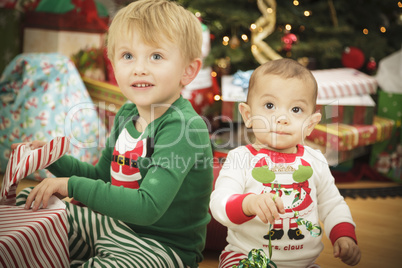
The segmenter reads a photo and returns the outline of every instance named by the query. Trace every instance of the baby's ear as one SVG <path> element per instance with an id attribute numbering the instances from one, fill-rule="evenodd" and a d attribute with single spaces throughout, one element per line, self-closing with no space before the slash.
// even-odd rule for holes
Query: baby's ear
<path id="1" fill-rule="evenodd" d="M 191 83 L 195 78 L 199 72 L 201 68 L 202 64 L 202 62 L 200 58 L 197 58 L 191 62 L 190 63 L 186 68 L 182 78 L 181 81 L 182 86 L 185 86 Z"/>
<path id="2" fill-rule="evenodd" d="M 238 108 L 241 114 L 246 127 L 248 128 L 252 127 L 251 116 L 251 110 L 249 105 L 245 103 L 240 103 Z"/>
<path id="3" fill-rule="evenodd" d="M 305 137 L 310 135 L 312 131 L 313 131 L 315 127 L 320 121 L 322 116 L 321 113 L 317 112 L 313 113 L 315 114 L 312 114 L 309 120 L 309 125 L 308 123 L 307 129 L 305 135 Z"/>

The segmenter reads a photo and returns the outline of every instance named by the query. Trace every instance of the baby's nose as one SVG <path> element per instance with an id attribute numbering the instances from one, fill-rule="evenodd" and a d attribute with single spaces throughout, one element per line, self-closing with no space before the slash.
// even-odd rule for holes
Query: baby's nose
<path id="1" fill-rule="evenodd" d="M 289 121 L 287 117 L 283 115 L 284 116 L 281 116 L 277 117 L 276 122 L 278 124 L 285 124 L 285 125 L 289 123 Z"/>

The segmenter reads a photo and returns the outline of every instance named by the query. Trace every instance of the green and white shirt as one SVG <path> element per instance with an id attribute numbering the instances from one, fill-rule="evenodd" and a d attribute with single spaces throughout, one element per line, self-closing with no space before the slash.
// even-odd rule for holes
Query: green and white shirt
<path id="1" fill-rule="evenodd" d="M 64 156 L 49 167 L 50 171 L 58 177 L 70 177 L 68 184 L 69 196 L 98 212 L 124 222 L 141 236 L 154 239 L 176 251 L 186 265 L 196 267 L 201 260 L 206 237 L 206 226 L 209 221 L 208 206 L 213 181 L 212 162 L 212 153 L 208 130 L 204 121 L 193 109 L 190 102 L 180 97 L 162 116 L 150 123 L 142 133 L 136 130 L 134 122 L 139 115 L 135 104 L 125 104 L 116 115 L 113 129 L 100 159 L 96 166 L 81 162 L 70 156 Z"/>

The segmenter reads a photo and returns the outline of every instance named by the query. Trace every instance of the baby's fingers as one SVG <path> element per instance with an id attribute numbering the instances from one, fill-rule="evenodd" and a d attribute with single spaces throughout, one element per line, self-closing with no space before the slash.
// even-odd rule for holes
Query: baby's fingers
<path id="1" fill-rule="evenodd" d="M 259 208 L 260 212 L 262 215 L 261 216 L 257 214 L 263 221 L 264 223 L 268 223 L 269 222 L 274 225 L 275 220 L 279 220 L 280 216 L 275 202 L 274 201 L 271 196 L 267 195 L 264 197 L 263 202 L 259 203 Z"/>
<path id="2" fill-rule="evenodd" d="M 340 256 L 340 247 L 338 243 L 335 243 L 333 249 L 333 254 L 335 258 L 341 257 Z"/>
<path id="3" fill-rule="evenodd" d="M 280 213 L 284 214 L 285 212 L 284 204 L 282 198 L 278 197 L 276 195 L 273 197 L 273 201 L 274 201 L 279 212 Z"/>
<path id="4" fill-rule="evenodd" d="M 357 265 L 359 263 L 360 259 L 360 250 L 356 247 L 350 247 L 346 252 L 343 250 L 341 250 L 340 257 L 343 262 L 348 265 L 353 266 Z"/>
<path id="5" fill-rule="evenodd" d="M 354 242 L 353 243 L 351 238 L 345 237 L 341 237 L 335 242 L 334 247 L 334 257 L 340 258 L 344 263 L 349 265 L 352 266 L 356 265 L 360 262 L 361 254 L 359 247 Z"/>
<path id="6" fill-rule="evenodd" d="M 268 214 L 266 213 L 265 213 L 261 207 L 258 207 L 256 210 L 256 216 L 257 216 L 263 221 L 261 222 L 268 223 L 270 221 L 270 217 L 266 215 Z M 271 218 L 273 219 L 272 216 Z"/>
<path id="7" fill-rule="evenodd" d="M 275 220 L 279 220 L 280 218 L 280 217 L 276 204 L 272 199 L 268 199 L 267 201 L 266 199 L 266 204 L 268 209 L 265 211 L 270 214 L 270 223 L 273 224 Z M 268 211 L 269 209 L 269 213 Z"/>

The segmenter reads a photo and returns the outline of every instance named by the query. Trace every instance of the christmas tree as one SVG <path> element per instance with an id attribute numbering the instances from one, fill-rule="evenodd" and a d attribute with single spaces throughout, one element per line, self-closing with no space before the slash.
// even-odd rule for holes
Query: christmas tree
<path id="1" fill-rule="evenodd" d="M 356 62 L 355 57 L 362 63 L 353 67 L 369 73 L 375 71 L 376 63 L 384 57 L 400 49 L 402 42 L 402 1 L 392 0 L 336 0 L 284 0 L 280 1 L 266 0 L 177 0 L 183 5 L 199 15 L 203 23 L 209 27 L 211 34 L 211 52 L 205 63 L 215 65 L 229 73 L 233 73 L 239 70 L 247 70 L 256 68 L 260 63 L 254 56 L 252 52 L 253 44 L 252 40 L 253 36 L 252 31 L 263 34 L 266 29 L 258 26 L 257 19 L 273 20 L 274 25 L 272 31 L 263 39 L 266 49 L 272 49 L 271 54 L 276 54 L 280 57 L 286 57 L 299 60 L 313 69 L 335 68 L 345 66 L 346 62 Z M 265 5 L 265 9 L 258 8 Z"/>

